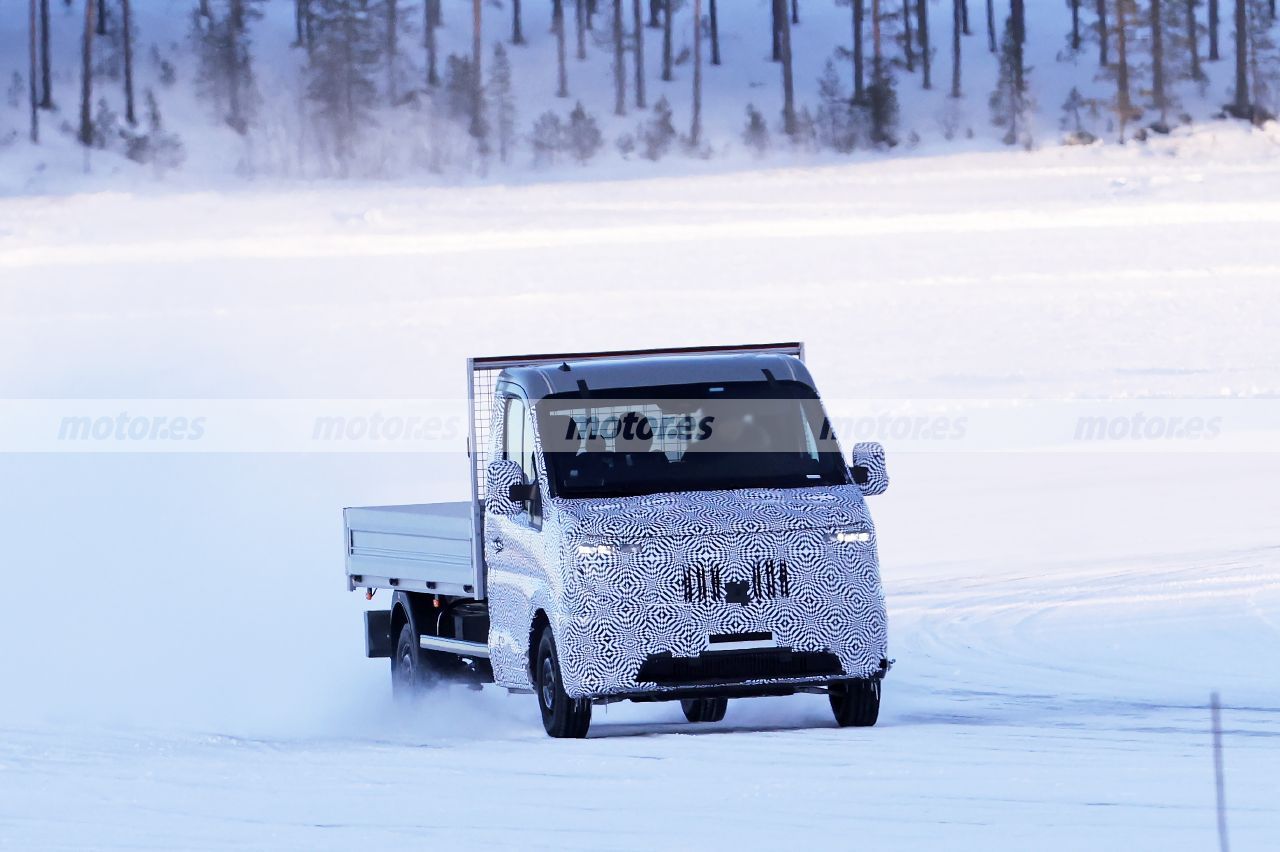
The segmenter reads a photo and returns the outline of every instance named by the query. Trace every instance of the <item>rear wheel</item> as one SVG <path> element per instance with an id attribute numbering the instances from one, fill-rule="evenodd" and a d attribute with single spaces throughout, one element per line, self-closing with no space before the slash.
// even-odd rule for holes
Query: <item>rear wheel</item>
<path id="1" fill-rule="evenodd" d="M 688 721 L 693 723 L 706 722 L 718 722 L 724 719 L 727 709 L 727 698 L 697 698 L 695 699 L 682 699 L 680 703 L 685 716 Z"/>
<path id="2" fill-rule="evenodd" d="M 834 717 L 840 727 L 863 727 L 874 726 L 877 722 L 880 703 L 881 683 L 877 678 L 866 680 L 853 680 L 832 684 L 829 688 L 829 697 Z"/>
<path id="3" fill-rule="evenodd" d="M 393 698 L 398 702 L 409 702 L 436 683 L 438 679 L 437 674 L 430 664 L 427 655 L 423 653 L 419 645 L 417 634 L 409 624 L 404 624 L 398 638 L 395 653 L 391 659 L 391 667 Z"/>
<path id="4" fill-rule="evenodd" d="M 558 655 L 550 627 L 542 631 L 535 661 L 535 686 L 545 730 L 553 738 L 584 738 L 588 731 L 591 719 L 591 704 L 589 699 L 572 698 L 564 691 Z"/>

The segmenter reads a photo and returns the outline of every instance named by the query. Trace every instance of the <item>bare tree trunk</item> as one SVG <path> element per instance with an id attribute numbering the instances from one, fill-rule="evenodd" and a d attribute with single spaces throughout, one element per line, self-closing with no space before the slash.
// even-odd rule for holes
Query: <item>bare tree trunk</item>
<path id="1" fill-rule="evenodd" d="M 398 31 L 399 25 L 398 10 L 398 0 L 386 0 L 387 25 L 386 38 L 387 64 L 387 86 L 389 103 L 395 105 L 397 98 L 397 90 L 396 71 L 398 63 Z"/>
<path id="2" fill-rule="evenodd" d="M 521 45 L 525 44 L 525 40 L 522 29 L 522 13 L 521 0 L 512 0 L 512 35 L 511 40 L 513 45 Z"/>
<path id="3" fill-rule="evenodd" d="M 784 119 L 784 129 L 788 136 L 795 137 L 798 131 L 795 103 L 789 19 L 786 13 L 786 0 L 774 0 L 774 6 L 780 25 L 780 42 L 783 77 L 784 103 L 783 113 Z"/>
<path id="4" fill-rule="evenodd" d="M 1099 65 L 1106 68 L 1109 64 L 1108 44 L 1109 38 L 1107 15 L 1107 0 L 1097 0 L 1096 6 L 1098 22 L 1099 52 Z"/>
<path id="5" fill-rule="evenodd" d="M 106 0 L 97 0 L 96 27 L 96 35 L 107 35 L 106 27 L 107 15 L 107 11 Z"/>
<path id="6" fill-rule="evenodd" d="M 614 44 L 615 109 L 615 114 L 621 116 L 626 114 L 626 59 L 623 20 L 623 0 L 612 0 L 613 11 L 612 32 Z"/>
<path id="7" fill-rule="evenodd" d="M 673 80 L 673 0 L 663 0 L 663 61 L 662 80 L 667 81 Z"/>
<path id="8" fill-rule="evenodd" d="M 42 97 L 40 103 L 40 107 L 47 110 L 54 109 L 51 80 L 50 17 L 49 0 L 40 0 L 40 41 Z"/>
<path id="9" fill-rule="evenodd" d="M 931 89 L 931 64 L 928 22 L 928 0 L 917 0 L 917 32 L 922 58 L 922 87 L 927 90 Z"/>
<path id="10" fill-rule="evenodd" d="M 575 0 L 575 23 L 576 45 L 576 58 L 581 61 L 586 59 L 587 0 Z"/>
<path id="11" fill-rule="evenodd" d="M 567 80 L 564 9 L 564 0 L 553 0 L 553 28 L 555 32 L 557 44 L 558 84 L 556 97 L 566 98 L 569 94 Z"/>
<path id="12" fill-rule="evenodd" d="M 132 19 L 131 0 L 121 0 L 125 98 L 126 106 L 126 120 L 132 127 L 137 125 L 135 102 L 133 70 Z"/>
<path id="13" fill-rule="evenodd" d="M 1219 0 L 1208 0 L 1209 61 L 1218 61 L 1220 58 L 1219 45 Z"/>
<path id="14" fill-rule="evenodd" d="M 798 0 L 791 0 L 791 23 L 797 26 L 800 22 L 798 8 Z"/>
<path id="15" fill-rule="evenodd" d="M 95 0 L 85 0 L 84 30 L 82 44 L 82 69 L 79 140 L 86 148 L 92 146 L 93 138 L 91 109 L 92 93 L 92 44 L 95 31 Z"/>
<path id="16" fill-rule="evenodd" d="M 721 65 L 721 60 L 719 40 L 718 13 L 718 7 L 717 0 L 709 0 L 709 24 L 711 47 L 711 65 L 716 66 Z"/>
<path id="17" fill-rule="evenodd" d="M 1195 10 L 1197 0 L 1185 0 L 1186 6 L 1186 14 L 1187 40 L 1190 52 L 1191 72 L 1193 79 L 1200 81 L 1203 77 L 1198 46 L 1197 22 Z"/>
<path id="18" fill-rule="evenodd" d="M 1151 57 L 1152 61 L 1152 96 L 1154 104 L 1160 111 L 1160 123 L 1167 126 L 1167 98 L 1165 88 L 1165 70 L 1161 0 L 1150 0 Z"/>
<path id="19" fill-rule="evenodd" d="M 1071 46 L 1073 51 L 1079 51 L 1082 43 L 1080 27 L 1080 0 L 1070 0 L 1072 25 L 1071 34 Z"/>
<path id="20" fill-rule="evenodd" d="M 295 38 L 294 47 L 301 47 L 304 43 L 304 19 L 303 10 L 304 0 L 295 0 L 294 4 L 295 8 Z"/>
<path id="21" fill-rule="evenodd" d="M 862 103 L 865 99 L 864 47 L 864 0 L 851 0 L 852 14 L 853 42 L 852 46 L 853 80 L 853 102 Z"/>
<path id="22" fill-rule="evenodd" d="M 693 23 L 693 38 L 694 42 L 693 55 L 694 60 L 693 77 L 693 104 L 690 137 L 692 145 L 697 146 L 700 140 L 701 128 L 702 94 L 702 51 L 701 24 L 702 0 L 694 0 Z"/>
<path id="23" fill-rule="evenodd" d="M 779 18 L 780 16 L 778 6 L 771 1 L 771 35 L 772 45 L 771 60 L 777 62 L 781 60 L 781 31 Z M 785 5 L 781 14 L 785 17 Z"/>
<path id="24" fill-rule="evenodd" d="M 963 25 L 963 0 L 953 0 L 952 72 L 952 82 L 950 96 L 957 99 L 961 97 L 961 56 Z"/>
<path id="25" fill-rule="evenodd" d="M 880 4 L 881 0 L 872 0 L 871 5 L 872 30 L 873 52 L 873 65 L 878 69 L 883 61 L 883 56 L 880 19 Z"/>
<path id="26" fill-rule="evenodd" d="M 1119 113 L 1120 131 L 1120 142 L 1125 142 L 1125 130 L 1132 112 L 1129 82 L 1129 74 L 1127 32 L 1128 23 L 1126 19 L 1124 2 L 1117 2 L 1116 7 L 1117 18 L 1116 23 L 1117 55 L 1118 64 L 1117 71 L 1117 108 Z"/>
<path id="27" fill-rule="evenodd" d="M 996 26 L 995 21 L 994 0 L 986 0 L 986 21 L 989 50 L 992 54 L 997 52 Z M 1099 0 L 1099 2 L 1105 2 L 1105 0 Z"/>
<path id="28" fill-rule="evenodd" d="M 1016 38 L 1019 45 L 1024 45 L 1026 42 L 1026 27 L 1025 0 L 1011 0 L 1011 15 L 1014 25 Z"/>
<path id="29" fill-rule="evenodd" d="M 637 108 L 643 109 L 647 107 L 645 89 L 644 56 L 644 18 L 642 4 L 642 0 L 633 0 L 634 53 L 635 73 L 635 104 Z"/>
<path id="30" fill-rule="evenodd" d="M 28 20 L 29 26 L 29 90 L 30 112 L 30 139 L 33 144 L 39 144 L 39 96 L 37 83 L 39 63 L 38 11 L 37 0 L 29 0 Z"/>
<path id="31" fill-rule="evenodd" d="M 435 7 L 439 4 L 439 0 L 424 0 L 424 29 L 425 45 L 427 53 L 427 85 L 431 88 L 438 87 L 440 82 L 438 71 Z"/>
<path id="32" fill-rule="evenodd" d="M 904 29 L 903 45 L 907 71 L 914 72 L 915 68 L 915 54 L 913 44 L 914 38 L 913 34 L 911 6 L 910 0 L 903 0 L 902 17 Z"/>
<path id="33" fill-rule="evenodd" d="M 651 28 L 657 29 L 661 28 L 661 16 L 663 0 L 649 0 L 649 20 L 647 26 Z"/>
<path id="34" fill-rule="evenodd" d="M 963 34 L 966 35 L 971 35 L 969 17 L 968 3 L 967 0 L 960 0 L 960 5 L 962 18 Z"/>
<path id="35" fill-rule="evenodd" d="M 473 25 L 472 42 L 472 109 L 470 133 L 474 138 L 481 139 L 485 136 L 483 112 L 483 78 L 482 67 L 483 51 L 482 0 L 472 0 Z"/>
<path id="36" fill-rule="evenodd" d="M 1234 107 L 1238 118 L 1248 117 L 1250 111 L 1248 71 L 1248 44 L 1246 0 L 1235 0 L 1235 32 L 1236 74 Z"/>

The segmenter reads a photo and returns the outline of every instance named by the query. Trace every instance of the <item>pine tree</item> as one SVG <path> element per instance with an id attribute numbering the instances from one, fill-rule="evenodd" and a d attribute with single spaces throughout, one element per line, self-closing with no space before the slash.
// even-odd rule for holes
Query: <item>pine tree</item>
<path id="1" fill-rule="evenodd" d="M 1003 141 L 1006 145 L 1020 144 L 1030 147 L 1030 138 L 1027 117 L 1031 106 L 1027 93 L 1027 70 L 1024 65 L 1023 49 L 1013 14 L 1006 21 L 1001 45 L 999 78 L 998 83 L 989 100 L 993 124 L 1006 130 Z"/>
<path id="2" fill-rule="evenodd" d="M 867 88 L 865 110 L 871 143 L 877 147 L 892 147 L 897 144 L 896 131 L 898 108 L 895 83 L 888 60 L 883 51 L 881 0 L 872 0 L 871 7 L 873 56 L 871 82 Z"/>
<path id="3" fill-rule="evenodd" d="M 644 28 L 642 0 L 633 0 L 633 45 L 635 92 L 635 106 L 642 109 L 646 107 L 646 102 L 644 60 Z"/>
<path id="4" fill-rule="evenodd" d="M 86 148 L 91 146 L 93 141 L 92 113 L 91 109 L 93 68 L 92 63 L 92 47 L 94 34 L 95 0 L 85 0 L 84 25 L 82 37 L 82 52 L 80 118 L 78 137 L 81 144 Z"/>
<path id="5" fill-rule="evenodd" d="M 1216 61 L 1220 60 L 1219 43 L 1219 0 L 1208 0 L 1208 24 L 1209 46 L 1209 61 Z"/>
<path id="6" fill-rule="evenodd" d="M 424 45 L 426 49 L 427 79 L 427 88 L 435 88 L 439 86 L 440 80 L 438 70 L 438 50 L 436 34 L 436 29 L 438 25 L 438 8 L 441 0 L 423 0 L 424 20 Z"/>
<path id="7" fill-rule="evenodd" d="M 708 19 L 710 43 L 711 43 L 711 55 L 710 64 L 714 66 L 722 65 L 721 61 L 718 18 L 718 4 L 717 0 L 709 0 L 709 14 Z"/>
<path id="8" fill-rule="evenodd" d="M 702 92 L 702 69 L 701 0 L 694 0 L 694 32 L 693 36 L 694 44 L 693 95 L 692 117 L 690 135 L 690 144 L 695 147 L 699 144 L 701 136 Z"/>
<path id="9" fill-rule="evenodd" d="M 851 47 L 837 47 L 837 53 L 843 58 L 851 60 L 852 68 L 852 82 L 853 88 L 852 99 L 854 103 L 865 103 L 866 89 L 864 67 L 864 36 L 865 0 L 837 0 L 838 5 L 848 5 L 851 9 L 851 28 L 852 32 Z"/>
<path id="10" fill-rule="evenodd" d="M 963 0 L 953 0 L 952 58 L 952 82 L 950 96 L 954 99 L 960 98 L 962 94 L 961 87 L 961 59 L 963 24 Z"/>
<path id="11" fill-rule="evenodd" d="M 30 139 L 33 144 L 39 144 L 39 97 L 37 79 L 38 75 L 39 57 L 38 15 L 37 0 L 29 0 L 28 6 L 29 10 L 28 19 L 29 29 L 28 36 L 29 58 L 29 102 L 30 124 Z"/>
<path id="12" fill-rule="evenodd" d="M 580 101 L 571 113 L 565 132 L 565 142 L 569 151 L 580 164 L 584 164 L 594 157 L 603 144 L 603 136 L 594 117 L 588 114 Z"/>
<path id="13" fill-rule="evenodd" d="M 661 159 L 669 150 L 677 135 L 672 118 L 672 110 L 666 98 L 662 97 L 653 107 L 651 119 L 641 129 L 639 135 L 643 148 L 641 153 L 647 159 L 654 161 Z"/>
<path id="14" fill-rule="evenodd" d="M 135 104 L 133 62 L 133 20 L 131 0 L 121 0 L 122 20 L 122 30 L 124 65 L 124 84 L 126 108 L 126 119 L 130 126 L 136 126 L 138 122 L 136 117 Z"/>
<path id="15" fill-rule="evenodd" d="M 668 82 L 673 80 L 673 22 L 674 0 L 662 0 L 663 7 L 662 80 Z"/>
<path id="16" fill-rule="evenodd" d="M 54 109 L 54 102 L 52 96 L 52 77 L 50 10 L 50 0 L 39 0 L 40 37 L 41 77 L 42 96 L 39 105 L 41 109 L 49 110 Z"/>
<path id="17" fill-rule="evenodd" d="M 257 7 L 262 0 L 223 0 L 217 7 L 211 7 L 209 16 L 198 14 L 193 18 L 194 35 L 199 56 L 198 84 L 203 94 L 210 98 L 228 125 L 242 135 L 247 132 L 257 105 L 257 96 L 251 60 L 251 38 L 248 24 L 262 15 Z"/>
<path id="18" fill-rule="evenodd" d="M 917 36 L 921 52 L 922 70 L 922 87 L 927 90 L 932 89 L 931 76 L 931 52 L 928 22 L 928 0 L 916 0 L 917 12 Z"/>
<path id="19" fill-rule="evenodd" d="M 569 94 L 567 78 L 565 32 L 564 11 L 564 0 L 553 0 L 552 24 L 556 36 L 558 81 L 556 97 L 567 98 Z"/>
<path id="20" fill-rule="evenodd" d="M 500 160 L 506 163 L 515 140 L 516 115 L 513 93 L 510 61 L 502 42 L 495 42 L 487 89 L 487 93 L 494 121 L 494 127 Z"/>
<path id="21" fill-rule="evenodd" d="M 512 30 L 511 41 L 513 45 L 522 45 L 526 43 L 523 33 L 522 20 L 522 9 L 521 0 L 512 0 Z"/>
<path id="22" fill-rule="evenodd" d="M 770 146 L 769 134 L 767 122 L 761 112 L 752 104 L 748 104 L 746 108 L 747 120 L 743 133 L 743 141 L 758 157 L 764 155 Z"/>
<path id="23" fill-rule="evenodd" d="M 1116 59 L 1114 71 L 1116 94 L 1112 106 L 1118 121 L 1120 133 L 1119 140 L 1124 143 L 1126 130 L 1129 123 L 1141 117 L 1141 111 L 1133 102 L 1131 80 L 1138 68 L 1132 49 L 1137 42 L 1136 29 L 1141 16 L 1136 0 L 1113 0 L 1115 16 L 1114 31 L 1116 46 Z"/>
<path id="24" fill-rule="evenodd" d="M 1095 32 L 1099 47 L 1099 66 L 1105 68 L 1109 66 L 1109 33 L 1107 4 L 1110 0 L 1096 0 L 1096 13 L 1097 19 L 1095 27 Z"/>
<path id="25" fill-rule="evenodd" d="M 362 0 L 315 0 L 314 18 L 315 44 L 307 69 L 307 96 L 316 105 L 316 117 L 342 176 L 348 175 L 362 131 L 372 122 L 372 108 L 377 102 L 378 89 L 374 81 L 380 62 L 378 26 L 368 5 Z"/>
<path id="26" fill-rule="evenodd" d="M 535 123 L 529 139 L 530 146 L 534 154 L 534 165 L 540 167 L 554 164 L 564 148 L 565 130 L 563 122 L 558 115 L 550 110 L 541 115 Z"/>
<path id="27" fill-rule="evenodd" d="M 846 154 L 856 147 L 855 110 L 841 84 L 840 79 L 833 62 L 829 59 L 819 80 L 819 105 L 814 124 L 818 142 L 822 146 Z"/>
<path id="28" fill-rule="evenodd" d="M 784 98 L 783 115 L 784 133 L 794 138 L 797 133 L 796 110 L 794 90 L 790 30 L 791 24 L 786 12 L 786 0 L 774 0 L 775 13 L 779 21 L 783 92 Z"/>
<path id="29" fill-rule="evenodd" d="M 623 0 L 612 0 L 612 12 L 613 72 L 615 88 L 615 95 L 614 114 L 621 116 L 626 114 L 627 89 L 626 72 L 626 58 L 623 16 Z"/>

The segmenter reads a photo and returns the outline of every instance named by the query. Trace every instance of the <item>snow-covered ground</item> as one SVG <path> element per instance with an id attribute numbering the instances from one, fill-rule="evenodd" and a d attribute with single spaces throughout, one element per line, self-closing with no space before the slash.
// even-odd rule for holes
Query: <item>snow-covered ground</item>
<path id="1" fill-rule="evenodd" d="M 391 708 L 384 662 L 363 660 L 358 597 L 342 590 L 341 506 L 458 498 L 466 480 L 462 454 L 315 453 L 81 452 L 0 455 L 0 571 L 0 845 L 20 849 L 105 847 L 338 849 L 383 846 L 614 848 L 775 848 L 782 844 L 877 848 L 1206 849 L 1216 842 L 1208 693 L 1223 694 L 1229 823 L 1234 849 L 1269 849 L 1280 835 L 1280 519 L 1275 511 L 1280 453 L 1199 451 L 1071 452 L 910 451 L 887 440 L 893 486 L 875 500 L 895 659 L 879 727 L 839 731 L 820 696 L 732 702 L 725 722 L 695 729 L 665 704 L 601 707 L 586 742 L 548 741 L 530 697 L 456 691 L 405 717 Z M 808 170 L 586 184 L 417 190 L 383 187 L 138 196 L 123 193 L 0 201 L 0 397 L 90 399 L 444 398 L 461 394 L 464 356 L 803 338 L 814 373 L 830 398 L 1034 400 L 1052 398 L 1164 399 L 1191 411 L 1228 399 L 1243 404 L 1280 394 L 1280 251 L 1276 161 L 1228 136 L 1200 135 L 1192 148 L 955 155 Z"/>

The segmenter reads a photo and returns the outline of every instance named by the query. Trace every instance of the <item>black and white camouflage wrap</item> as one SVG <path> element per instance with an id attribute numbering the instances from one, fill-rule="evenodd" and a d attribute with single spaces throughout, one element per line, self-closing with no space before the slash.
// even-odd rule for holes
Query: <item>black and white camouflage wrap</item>
<path id="1" fill-rule="evenodd" d="M 491 660 L 497 684 L 514 688 L 530 688 L 529 644 L 536 614 L 544 611 L 556 638 L 565 690 L 574 698 L 660 692 L 661 685 L 637 681 L 637 673 L 649 654 L 668 652 L 678 657 L 694 657 L 707 650 L 710 635 L 770 631 L 777 645 L 799 651 L 830 651 L 838 657 L 846 677 L 877 677 L 887 650 L 885 605 L 879 574 L 874 527 L 858 486 L 667 493 L 623 498 L 543 500 L 542 529 L 534 529 L 527 514 L 501 515 L 486 511 L 485 528 L 489 599 Z M 688 570 L 716 568 L 721 586 L 745 582 L 751 590 L 746 603 L 688 593 Z M 787 583 L 761 584 L 757 595 L 753 572 L 759 564 L 787 565 Z M 837 540 L 841 533 L 865 532 L 864 540 Z M 785 679 L 787 683 L 830 680 L 826 677 Z M 502 424 L 495 421 L 493 435 L 502 435 Z M 549 494 L 543 473 L 542 493 Z"/>

